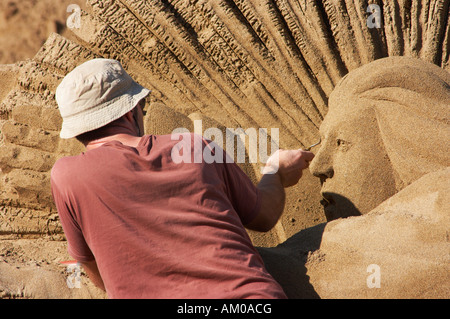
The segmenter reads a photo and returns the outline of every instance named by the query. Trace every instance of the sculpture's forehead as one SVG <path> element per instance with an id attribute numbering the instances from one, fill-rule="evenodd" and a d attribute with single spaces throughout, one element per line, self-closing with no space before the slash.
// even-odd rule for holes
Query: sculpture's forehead
<path id="1" fill-rule="evenodd" d="M 341 107 L 343 108 L 331 108 L 322 122 L 319 130 L 323 138 L 330 135 L 341 134 L 349 135 L 354 134 L 363 134 L 363 131 L 368 130 L 368 123 L 374 120 L 374 115 L 369 108 L 360 107 L 362 108 Z"/>
<path id="2" fill-rule="evenodd" d="M 339 122 L 344 122 L 354 117 L 360 113 L 360 107 L 358 99 L 344 91 L 337 89 L 331 94 L 328 104 L 328 110 L 322 124 L 326 127 L 331 127 Z"/>
<path id="3" fill-rule="evenodd" d="M 335 130 L 339 128 L 345 127 L 348 123 L 352 123 L 359 116 L 353 112 L 349 112 L 344 109 L 340 110 L 330 109 L 327 114 L 320 126 L 320 133 L 328 133 Z"/>

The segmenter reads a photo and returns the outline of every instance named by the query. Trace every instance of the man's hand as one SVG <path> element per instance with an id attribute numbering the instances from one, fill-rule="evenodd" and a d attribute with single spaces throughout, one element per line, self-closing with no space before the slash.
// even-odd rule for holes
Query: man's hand
<path id="1" fill-rule="evenodd" d="M 289 187 L 297 184 L 302 175 L 302 171 L 307 168 L 314 157 L 314 153 L 298 149 L 300 150 L 279 150 L 272 155 L 268 160 L 264 169 L 263 170 L 263 174 L 272 174 L 274 173 L 280 176 L 283 187 Z"/>
<path id="2" fill-rule="evenodd" d="M 302 171 L 308 167 L 310 162 L 314 157 L 314 153 L 301 150 L 278 150 L 269 158 L 263 171 L 263 176 L 257 187 L 260 192 L 262 198 L 262 202 L 260 211 L 256 218 L 245 227 L 250 229 L 263 232 L 268 231 L 274 227 L 282 213 L 284 209 L 285 199 L 285 193 L 284 188 L 297 184 L 302 175 Z"/>

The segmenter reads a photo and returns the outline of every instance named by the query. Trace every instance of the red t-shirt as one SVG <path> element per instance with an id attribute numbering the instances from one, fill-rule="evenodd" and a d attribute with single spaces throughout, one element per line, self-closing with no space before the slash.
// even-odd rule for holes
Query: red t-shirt
<path id="1" fill-rule="evenodd" d="M 136 148 L 127 146 L 115 140 L 74 157 L 66 157 L 57 161 L 52 170 L 51 181 L 53 196 L 68 243 L 68 250 L 71 256 L 81 262 L 89 261 L 95 258 L 109 298 L 286 298 L 282 288 L 266 271 L 262 259 L 254 247 L 243 225 L 251 221 L 259 211 L 260 201 L 257 188 L 235 163 L 205 163 L 186 162 L 177 163 L 172 160 L 171 152 L 180 140 L 172 140 L 170 135 L 157 136 L 144 136 Z M 195 142 L 216 152 L 200 135 L 188 134 L 183 136 L 184 141 L 189 140 L 193 151 Z"/>

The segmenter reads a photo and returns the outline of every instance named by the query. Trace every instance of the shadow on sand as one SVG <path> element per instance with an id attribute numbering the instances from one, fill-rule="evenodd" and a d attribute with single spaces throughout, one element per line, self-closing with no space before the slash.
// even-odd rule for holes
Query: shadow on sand
<path id="1" fill-rule="evenodd" d="M 300 231 L 282 243 L 275 247 L 257 247 L 257 248 L 263 259 L 267 269 L 283 288 L 289 299 L 319 299 L 320 297 L 310 282 L 310 278 L 307 274 L 307 269 L 306 264 L 308 260 L 308 256 L 320 248 L 323 236 L 327 223 L 323 223 Z M 350 216 L 356 216 L 361 214 L 349 199 L 337 194 L 332 194 L 333 198 L 345 208 L 339 217 L 335 213 L 332 217 L 327 213 L 327 221 Z"/>

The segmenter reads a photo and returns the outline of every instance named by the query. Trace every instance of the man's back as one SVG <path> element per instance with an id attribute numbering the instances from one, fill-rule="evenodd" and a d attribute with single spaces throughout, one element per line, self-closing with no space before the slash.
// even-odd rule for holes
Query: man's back
<path id="1" fill-rule="evenodd" d="M 114 141 L 75 157 L 64 158 L 57 162 L 52 171 L 52 189 L 63 227 L 69 243 L 69 253 L 80 262 L 89 261 L 95 258 L 110 298 L 281 298 L 285 296 L 281 288 L 267 272 L 260 257 L 242 225 L 251 221 L 258 212 L 260 203 L 257 189 L 235 164 L 205 163 L 174 163 L 170 157 L 173 146 L 179 142 L 168 136 L 144 136 L 136 149 Z M 193 139 L 202 137 L 191 135 Z"/>

